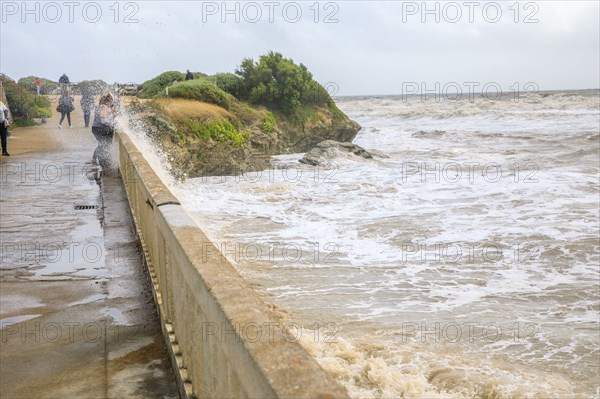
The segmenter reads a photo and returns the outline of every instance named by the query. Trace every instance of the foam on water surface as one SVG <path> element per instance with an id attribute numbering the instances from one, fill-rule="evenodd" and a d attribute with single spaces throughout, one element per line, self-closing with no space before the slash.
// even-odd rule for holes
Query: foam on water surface
<path id="1" fill-rule="evenodd" d="M 353 142 L 388 156 L 367 160 L 343 156 L 320 168 L 297 164 L 302 153 L 276 157 L 273 170 L 241 176 L 191 179 L 178 184 L 167 176 L 182 204 L 212 239 L 219 244 L 237 269 L 266 299 L 293 313 L 293 319 L 304 325 L 335 323 L 335 342 L 324 342 L 308 332 L 301 341 L 327 370 L 342 382 L 354 397 L 476 397 L 487 398 L 598 397 L 600 375 L 598 326 L 599 315 L 599 136 L 600 110 L 597 91 L 543 95 L 532 102 L 491 101 L 423 102 L 416 99 L 362 97 L 338 100 L 340 108 L 364 127 Z M 135 144 L 144 145 L 143 136 Z"/>

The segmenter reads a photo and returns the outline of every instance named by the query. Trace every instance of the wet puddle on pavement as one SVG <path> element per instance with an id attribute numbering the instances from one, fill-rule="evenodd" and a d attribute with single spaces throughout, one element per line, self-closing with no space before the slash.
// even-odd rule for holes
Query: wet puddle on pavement
<path id="1" fill-rule="evenodd" d="M 106 276 L 105 263 L 106 254 L 102 227 L 93 210 L 88 217 L 81 225 L 74 228 L 70 233 L 69 241 L 53 244 L 47 244 L 40 248 L 41 267 L 29 267 L 28 270 L 34 272 L 30 279 L 57 280 L 91 278 L 100 278 Z"/>

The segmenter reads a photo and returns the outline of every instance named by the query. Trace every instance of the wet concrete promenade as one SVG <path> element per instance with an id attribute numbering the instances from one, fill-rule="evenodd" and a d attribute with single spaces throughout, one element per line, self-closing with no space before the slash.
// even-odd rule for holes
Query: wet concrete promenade
<path id="1" fill-rule="evenodd" d="M 43 126 L 15 129 L 9 140 L 10 157 L 0 158 L 0 398 L 177 398 L 178 394 L 135 235 L 121 181 L 116 169 L 108 171 L 100 183 L 94 179 L 93 166 L 90 162 L 96 142 L 89 129 L 84 128 L 82 114 L 77 106 L 72 128 L 57 129 L 57 114 Z"/>

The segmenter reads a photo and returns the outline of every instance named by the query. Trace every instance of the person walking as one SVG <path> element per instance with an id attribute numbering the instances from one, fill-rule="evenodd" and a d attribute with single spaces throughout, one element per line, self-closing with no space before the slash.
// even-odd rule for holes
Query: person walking
<path id="1" fill-rule="evenodd" d="M 61 85 L 62 91 L 63 94 L 68 91 L 68 86 L 69 88 L 70 81 L 66 73 L 63 73 L 63 74 L 59 79 L 58 83 Z"/>
<path id="2" fill-rule="evenodd" d="M 114 106 L 112 94 L 108 93 L 101 97 L 95 111 L 94 120 L 92 126 L 92 132 L 98 142 L 98 144 L 94 152 L 92 161 L 99 164 L 104 170 L 108 167 L 110 160 L 110 156 L 109 149 L 113 139 L 115 123 L 116 111 Z"/>
<path id="3" fill-rule="evenodd" d="M 63 75 L 60 77 L 58 82 L 62 84 L 70 84 L 70 81 L 68 77 L 64 72 Z"/>
<path id="4" fill-rule="evenodd" d="M 80 104 L 84 114 L 84 118 L 85 128 L 89 127 L 91 112 L 94 108 L 94 99 L 90 92 L 86 90 L 83 95 L 80 101 Z"/>
<path id="5" fill-rule="evenodd" d="M 191 80 L 195 79 L 194 78 L 193 74 L 188 68 L 187 71 L 185 78 L 186 81 Z"/>
<path id="6" fill-rule="evenodd" d="M 37 94 L 38 97 L 40 95 L 41 85 L 42 85 L 42 81 L 38 76 L 35 81 L 35 85 Z"/>
<path id="7" fill-rule="evenodd" d="M 59 104 L 56 110 L 61 113 L 61 118 L 58 125 L 58 128 L 62 129 L 62 123 L 66 115 L 67 119 L 69 128 L 72 128 L 71 120 L 71 116 L 70 114 L 75 108 L 73 104 L 75 99 L 65 92 L 59 99 Z"/>
<path id="8" fill-rule="evenodd" d="M 8 121 L 9 115 L 8 109 L 1 100 L 0 103 L 0 136 L 1 142 L 2 156 L 8 156 L 10 155 L 7 150 L 7 142 L 9 123 L 9 119 Z"/>

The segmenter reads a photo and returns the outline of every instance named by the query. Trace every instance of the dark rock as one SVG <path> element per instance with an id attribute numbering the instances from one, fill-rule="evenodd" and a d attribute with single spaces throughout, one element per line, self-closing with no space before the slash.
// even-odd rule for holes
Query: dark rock
<path id="1" fill-rule="evenodd" d="M 314 166 L 329 162 L 331 159 L 341 155 L 349 154 L 366 159 L 372 159 L 373 155 L 361 147 L 355 144 L 330 140 L 325 140 L 317 145 L 317 146 L 305 154 L 303 158 L 298 161 L 301 163 L 308 164 Z"/>
<path id="2" fill-rule="evenodd" d="M 325 122 L 319 122 L 311 126 L 304 126 L 303 128 L 295 127 L 287 127 L 284 135 L 280 139 L 285 148 L 281 148 L 280 153 L 297 153 L 309 151 L 321 142 L 329 140 L 339 142 L 344 142 L 351 143 L 361 128 L 359 124 L 346 117 L 338 117 L 336 116 Z"/>
<path id="3" fill-rule="evenodd" d="M 254 151 L 269 155 L 275 155 L 307 152 L 323 141 L 328 140 L 332 140 L 340 142 L 351 142 L 360 130 L 361 126 L 344 115 L 338 115 L 326 109 L 321 111 L 322 120 L 314 121 L 304 124 L 293 124 L 283 121 L 278 121 L 279 126 L 272 132 L 268 133 L 261 132 L 256 129 L 253 131 L 252 144 Z"/>
<path id="4" fill-rule="evenodd" d="M 412 134 L 412 137 L 438 137 L 442 136 L 446 134 L 446 132 L 441 130 L 425 131 L 421 130 Z"/>

